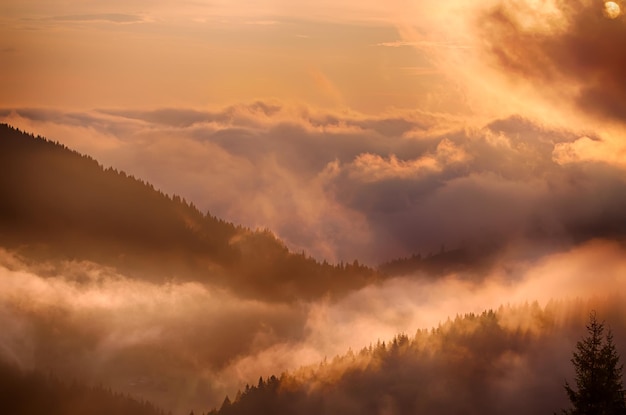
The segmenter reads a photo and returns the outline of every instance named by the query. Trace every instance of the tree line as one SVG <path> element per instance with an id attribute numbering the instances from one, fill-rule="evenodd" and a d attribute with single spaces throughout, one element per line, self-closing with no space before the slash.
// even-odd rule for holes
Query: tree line
<path id="1" fill-rule="evenodd" d="M 366 415 L 388 411 L 401 415 L 428 413 L 445 415 L 461 413 L 474 414 L 523 414 L 553 411 L 560 406 L 565 408 L 568 397 L 571 408 L 562 410 L 565 415 L 625 415 L 622 369 L 611 331 L 602 339 L 603 326 L 592 313 L 588 327 L 589 335 L 578 342 L 572 360 L 576 375 L 574 384 L 565 383 L 565 394 L 558 380 L 564 372 L 554 371 L 554 361 L 562 357 L 562 351 L 551 348 L 563 333 L 554 330 L 554 310 L 549 307 L 543 311 L 536 303 L 517 307 L 504 307 L 479 314 L 470 313 L 450 320 L 431 330 L 418 330 L 413 338 L 403 333 L 388 342 L 381 342 L 341 356 L 279 376 L 260 378 L 256 385 L 247 385 L 232 397 L 226 397 L 220 407 L 208 411 L 207 415 L 245 415 L 262 413 L 310 415 L 339 413 Z M 499 321 L 507 315 L 532 315 L 537 325 L 543 325 L 539 336 L 537 326 L 511 329 Z"/>
<path id="2" fill-rule="evenodd" d="M 45 374 L 33 371 L 25 371 L 4 362 L 0 361 L 0 411 L 5 414 L 16 415 L 82 415 L 86 414 L 95 415 L 165 415 L 164 411 L 156 407 L 152 403 L 112 391 L 109 387 L 89 385 L 77 380 L 63 380 L 51 374 Z"/>
<path id="3" fill-rule="evenodd" d="M 176 195 L 170 196 L 156 189 L 152 185 L 111 167 L 105 168 L 93 159 L 44 138 L 0 124 L 0 194 L 3 202 L 0 206 L 0 245 L 33 260 L 86 260 L 117 268 L 121 273 L 151 281 L 190 280 L 209 283 L 231 289 L 242 296 L 279 301 L 286 301 L 317 298 L 324 295 L 340 294 L 365 285 L 379 278 L 379 272 L 357 262 L 332 264 L 320 262 L 305 254 L 292 252 L 268 229 L 254 230 L 219 219 L 209 212 L 203 213 L 193 204 Z"/>

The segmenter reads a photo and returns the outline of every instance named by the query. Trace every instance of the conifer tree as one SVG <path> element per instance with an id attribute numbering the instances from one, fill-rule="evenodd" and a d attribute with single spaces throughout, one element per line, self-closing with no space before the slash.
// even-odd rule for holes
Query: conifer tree
<path id="1" fill-rule="evenodd" d="M 562 411 L 566 414 L 577 415 L 626 415 L 626 404 L 624 398 L 624 390 L 622 382 L 622 372 L 623 368 L 613 342 L 613 336 L 609 328 L 607 335 L 603 337 L 604 324 L 597 321 L 596 314 L 592 312 L 587 326 L 588 336 L 577 342 L 575 351 L 571 360 L 574 365 L 576 373 L 576 389 L 566 382 L 565 389 L 573 406 L 572 410 Z"/>

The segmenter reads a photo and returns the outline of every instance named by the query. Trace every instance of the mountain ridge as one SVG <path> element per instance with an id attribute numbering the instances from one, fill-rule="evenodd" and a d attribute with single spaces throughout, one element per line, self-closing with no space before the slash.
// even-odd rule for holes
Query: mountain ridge
<path id="1" fill-rule="evenodd" d="M 200 212 L 194 205 L 179 197 L 166 195 L 149 184 L 110 167 L 106 169 L 95 160 L 45 138 L 25 133 L 3 123 L 0 127 L 0 193 L 5 201 L 0 209 L 0 244 L 32 258 L 91 260 L 118 268 L 145 279 L 161 281 L 171 279 L 209 281 L 243 294 L 284 301 L 338 294 L 363 286 L 382 277 L 375 270 L 358 263 L 338 264 L 321 263 L 303 253 L 293 253 L 268 230 L 254 231 Z"/>

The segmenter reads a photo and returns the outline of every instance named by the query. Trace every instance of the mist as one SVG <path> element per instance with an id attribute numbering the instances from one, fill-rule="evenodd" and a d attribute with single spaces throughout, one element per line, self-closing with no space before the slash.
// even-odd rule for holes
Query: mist
<path id="1" fill-rule="evenodd" d="M 3 331 L 0 338 L 1 357 L 26 370 L 33 369 L 54 372 L 65 378 L 101 382 L 116 389 L 154 402 L 163 408 L 182 414 L 191 408 L 206 409 L 217 407 L 228 393 L 231 397 L 246 384 L 255 384 L 260 376 L 278 375 L 383 341 L 389 341 L 400 332 L 412 335 L 418 330 L 434 328 L 457 315 L 476 313 L 506 305 L 520 305 L 535 301 L 540 308 L 558 301 L 580 301 L 574 308 L 582 323 L 589 310 L 589 300 L 599 309 L 605 303 L 615 303 L 626 286 L 626 258 L 623 246 L 612 241 L 596 240 L 572 250 L 531 261 L 502 261 L 484 281 L 478 282 L 453 274 L 430 280 L 408 275 L 365 287 L 338 298 L 296 303 L 270 303 L 240 298 L 229 292 L 197 283 L 174 283 L 160 284 L 138 281 L 92 263 L 70 262 L 28 265 L 10 252 L 2 251 L 0 302 Z M 531 329 L 532 319 L 518 316 L 500 321 L 503 327 Z M 622 319 L 613 314 L 606 316 L 622 338 Z M 574 343 L 564 342 L 563 347 L 573 348 Z"/>

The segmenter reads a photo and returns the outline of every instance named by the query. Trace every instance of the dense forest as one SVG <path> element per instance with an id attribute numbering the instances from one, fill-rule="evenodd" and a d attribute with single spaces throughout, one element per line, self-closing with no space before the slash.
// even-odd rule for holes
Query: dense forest
<path id="1" fill-rule="evenodd" d="M 493 257 L 496 253 L 483 248 L 479 254 L 473 252 L 468 248 L 458 248 L 451 250 L 446 250 L 444 245 L 439 251 L 435 253 L 430 252 L 426 255 L 416 254 L 407 257 L 394 259 L 383 263 L 378 266 L 378 270 L 383 274 L 387 276 L 394 276 L 411 275 L 432 278 L 437 278 L 447 273 L 456 272 L 463 272 L 465 276 L 477 280 L 481 279 L 492 264 Z"/>
<path id="2" fill-rule="evenodd" d="M 377 272 L 355 261 L 333 265 L 319 262 L 304 253 L 293 253 L 268 230 L 250 230 L 201 212 L 192 204 L 177 196 L 168 196 L 151 185 L 115 169 L 102 167 L 95 160 L 41 137 L 35 137 L 4 124 L 0 128 L 0 193 L 4 196 L 0 208 L 0 244 L 34 260 L 51 259 L 87 260 L 115 267 L 134 276 L 151 280 L 190 280 L 217 284 L 236 291 L 240 294 L 282 301 L 317 297 L 329 293 L 339 293 L 360 287 L 381 277 Z"/>
<path id="3" fill-rule="evenodd" d="M 220 407 L 209 411 L 209 415 L 244 415 L 261 413 L 282 414 L 347 414 L 362 415 L 386 413 L 395 414 L 511 414 L 552 413 L 568 406 L 563 380 L 573 377 L 574 368 L 569 365 L 571 351 L 585 319 L 581 312 L 592 304 L 554 302 L 543 308 L 536 303 L 513 307 L 505 306 L 478 314 L 471 313 L 455 317 L 430 330 L 419 330 L 412 336 L 401 334 L 387 342 L 380 340 L 375 344 L 293 372 L 259 379 L 256 385 L 247 385 L 232 398 L 227 396 Z M 615 303 L 603 312 L 613 316 L 622 340 L 626 333 L 618 316 L 624 308 Z M 626 351 L 622 342 L 620 352 Z"/>
<path id="4" fill-rule="evenodd" d="M 164 412 L 148 402 L 135 399 L 129 396 L 114 392 L 102 386 L 89 386 L 76 380 L 70 381 L 64 381 L 51 374 L 45 374 L 34 371 L 23 371 L 4 362 L 0 361 L 0 408 L 4 414 L 18 415 L 34 415 L 43 413 L 53 415 L 82 415 L 86 414 L 97 415 L 164 415 Z"/>

